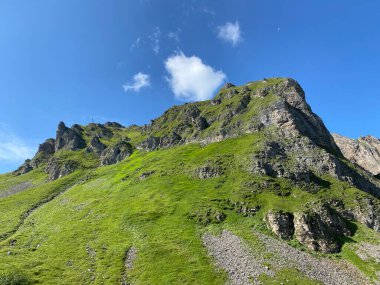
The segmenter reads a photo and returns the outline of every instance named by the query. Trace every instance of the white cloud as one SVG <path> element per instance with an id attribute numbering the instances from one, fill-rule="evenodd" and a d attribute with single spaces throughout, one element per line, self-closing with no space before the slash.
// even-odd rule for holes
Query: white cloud
<path id="1" fill-rule="evenodd" d="M 136 92 L 140 91 L 141 88 L 146 87 L 151 85 L 150 80 L 150 75 L 139 72 L 133 76 L 133 78 L 132 82 L 127 83 L 123 85 L 124 91 L 127 92 L 130 90 Z"/>
<path id="2" fill-rule="evenodd" d="M 10 163 L 22 163 L 26 159 L 32 157 L 34 153 L 34 149 L 26 144 L 19 138 L 10 131 L 5 124 L 0 123 L 0 160 Z"/>
<path id="3" fill-rule="evenodd" d="M 227 23 L 223 25 L 218 27 L 218 38 L 219 38 L 225 41 L 232 43 L 233 46 L 236 46 L 242 39 L 240 27 L 238 22 L 236 21 L 235 23 L 227 22 Z"/>
<path id="4" fill-rule="evenodd" d="M 152 48 L 155 54 L 158 54 L 160 49 L 160 42 L 161 32 L 159 28 L 160 27 L 155 27 L 154 30 L 153 34 L 148 36 L 151 41 Z"/>
<path id="5" fill-rule="evenodd" d="M 188 57 L 181 53 L 168 57 L 165 62 L 165 67 L 170 75 L 168 81 L 176 98 L 187 101 L 198 101 L 210 99 L 216 90 L 223 82 L 226 78 L 226 75 L 221 71 L 216 71 L 210 66 L 204 64 L 200 58 L 195 56 Z"/>

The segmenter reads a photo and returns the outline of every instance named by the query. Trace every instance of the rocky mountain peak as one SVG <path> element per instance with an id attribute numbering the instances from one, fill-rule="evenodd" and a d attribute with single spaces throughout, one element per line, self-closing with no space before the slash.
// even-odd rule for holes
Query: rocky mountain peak
<path id="1" fill-rule="evenodd" d="M 60 122 L 58 126 L 56 134 L 55 147 L 55 151 L 57 151 L 61 149 L 71 150 L 75 150 L 83 148 L 87 145 L 86 144 L 83 138 L 81 133 L 82 129 L 79 125 L 75 125 L 71 128 L 65 127 L 67 126 L 63 123 L 65 122 Z"/>

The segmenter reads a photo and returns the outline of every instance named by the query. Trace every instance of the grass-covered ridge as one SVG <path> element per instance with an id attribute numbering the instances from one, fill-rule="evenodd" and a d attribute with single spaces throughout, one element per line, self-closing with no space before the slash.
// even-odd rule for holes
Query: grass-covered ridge
<path id="1" fill-rule="evenodd" d="M 320 190 L 317 194 L 312 194 L 284 179 L 253 175 L 248 170 L 250 157 L 262 148 L 265 138 L 262 133 L 256 133 L 203 146 L 192 144 L 151 152 L 136 151 L 121 163 L 92 170 L 84 169 L 52 182 L 40 184 L 22 192 L 0 199 L 0 207 L 2 211 L 0 233 L 3 238 L 0 244 L 0 272 L 24 272 L 32 282 L 43 284 L 120 284 L 124 271 L 124 259 L 129 247 L 135 247 L 138 253 L 132 269 L 126 273 L 128 280 L 136 284 L 224 284 L 227 277 L 223 272 L 217 270 L 202 244 L 201 236 L 205 232 L 220 232 L 224 227 L 244 238 L 248 244 L 261 244 L 251 233 L 252 228 L 266 231 L 263 220 L 265 213 L 271 209 L 298 211 L 314 201 L 338 198 L 352 202 L 357 195 L 366 195 L 346 184 L 330 178 L 331 186 Z M 201 214 L 204 208 L 211 208 L 224 214 L 225 220 L 202 223 L 191 217 L 191 213 L 198 210 Z M 350 248 L 358 241 L 365 239 L 370 230 L 361 227 L 352 240 L 336 258 L 343 258 L 355 263 L 355 253 Z M 19 183 L 21 178 L 41 183 L 43 174 L 36 170 L 24 176 L 14 177 L 0 175 L 0 185 L 6 187 Z M 199 179 L 197 169 L 206 166 L 219 166 L 223 170 L 215 178 Z M 239 215 L 238 203 L 246 203 L 260 208 L 255 215 Z M 360 264 L 363 271 L 371 277 L 374 273 L 374 263 Z M 285 273 L 280 271 L 276 278 L 281 281 Z M 264 281 L 272 284 L 269 277 L 262 277 Z M 299 276 L 289 269 L 300 280 L 305 277 Z M 27 217 L 22 215 L 32 208 Z"/>

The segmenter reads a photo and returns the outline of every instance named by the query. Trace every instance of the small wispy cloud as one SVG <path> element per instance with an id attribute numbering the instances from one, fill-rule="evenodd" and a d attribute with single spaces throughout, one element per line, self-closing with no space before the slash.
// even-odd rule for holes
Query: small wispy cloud
<path id="1" fill-rule="evenodd" d="M 242 37 L 240 27 L 238 22 L 236 21 L 235 23 L 227 22 L 227 23 L 223 25 L 218 27 L 218 38 L 219 38 L 227 42 L 229 42 L 234 46 L 235 46 L 240 42 L 242 41 Z"/>
<path id="2" fill-rule="evenodd" d="M 199 57 L 195 56 L 188 57 L 181 52 L 167 58 L 165 62 L 165 67 L 170 76 L 167 80 L 176 98 L 186 101 L 200 101 L 210 99 L 218 87 L 222 84 L 226 77 L 226 75 L 221 71 L 216 71 L 210 66 L 204 63 Z"/>
<path id="3" fill-rule="evenodd" d="M 206 14 L 210 15 L 211 16 L 215 16 L 216 14 L 216 13 L 213 9 L 206 7 L 201 10 Z"/>
<path id="4" fill-rule="evenodd" d="M 123 88 L 125 92 L 127 92 L 131 90 L 135 92 L 141 91 L 140 90 L 141 88 L 150 86 L 151 85 L 150 80 L 150 75 L 139 72 L 133 76 L 133 80 L 130 82 L 123 85 Z"/>
<path id="5" fill-rule="evenodd" d="M 28 145 L 18 137 L 11 131 L 9 129 L 7 125 L 3 123 L 0 123 L 0 161 L 2 160 L 9 163 L 22 163 L 25 159 L 30 158 L 34 155 L 34 149 Z"/>
<path id="6" fill-rule="evenodd" d="M 179 35 L 181 31 L 182 30 L 178 29 L 175 31 L 170 31 L 167 35 L 168 39 L 173 40 L 178 43 L 180 42 L 180 38 Z"/>
<path id="7" fill-rule="evenodd" d="M 137 37 L 133 43 L 132 43 L 130 47 L 130 51 L 134 51 L 133 50 L 140 47 L 141 39 L 141 37 Z"/>
<path id="8" fill-rule="evenodd" d="M 160 42 L 161 32 L 159 27 L 155 27 L 154 30 L 153 34 L 152 34 L 147 37 L 150 39 L 153 51 L 156 54 L 158 54 L 160 50 Z"/>

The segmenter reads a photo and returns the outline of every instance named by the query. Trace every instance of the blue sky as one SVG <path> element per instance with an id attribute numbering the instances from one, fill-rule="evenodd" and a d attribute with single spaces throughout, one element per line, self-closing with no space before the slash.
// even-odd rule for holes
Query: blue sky
<path id="1" fill-rule="evenodd" d="M 117 121 L 125 125 L 147 123 L 171 106 L 193 100 L 209 98 L 223 82 L 242 84 L 267 77 L 293 77 L 304 87 L 308 101 L 314 111 L 321 116 L 330 131 L 353 137 L 369 134 L 380 137 L 380 93 L 378 83 L 380 68 L 380 2 L 373 0 L 362 1 L 344 0 L 287 1 L 219 0 L 123 0 L 36 0 L 32 1 L 2 0 L 0 4 L 0 173 L 14 169 L 26 158 L 33 155 L 39 144 L 49 137 L 54 137 L 57 124 L 62 119 L 66 124 Z"/>

